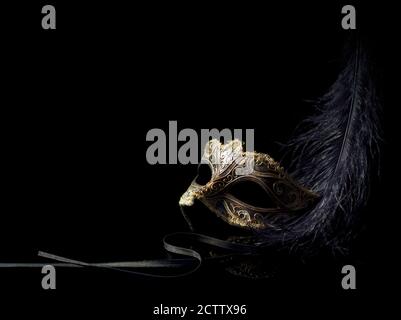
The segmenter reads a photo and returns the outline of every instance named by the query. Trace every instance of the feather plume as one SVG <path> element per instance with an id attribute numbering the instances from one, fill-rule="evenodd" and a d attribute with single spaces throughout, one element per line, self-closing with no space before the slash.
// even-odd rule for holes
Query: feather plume
<path id="1" fill-rule="evenodd" d="M 302 130 L 287 144 L 292 156 L 292 175 L 302 184 L 320 195 L 320 199 L 312 210 L 299 217 L 292 219 L 288 217 L 281 221 L 273 221 L 280 231 L 273 234 L 265 234 L 267 242 L 277 240 L 292 247 L 316 248 L 322 245 L 335 249 L 341 249 L 352 234 L 352 227 L 358 216 L 358 211 L 366 204 L 369 187 L 369 179 L 373 161 L 378 153 L 378 144 L 380 135 L 378 110 L 379 105 L 367 54 L 359 39 L 355 39 L 346 59 L 346 65 L 326 94 L 315 102 L 315 114 L 303 121 L 297 131 Z"/>

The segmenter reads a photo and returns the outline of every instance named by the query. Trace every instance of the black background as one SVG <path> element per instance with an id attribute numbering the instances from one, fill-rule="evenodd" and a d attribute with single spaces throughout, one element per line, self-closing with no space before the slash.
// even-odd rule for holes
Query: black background
<path id="1" fill-rule="evenodd" d="M 161 240 L 166 233 L 188 230 L 178 210 L 178 200 L 197 172 L 194 165 L 149 165 L 146 161 L 146 133 L 153 128 L 168 129 L 168 120 L 177 120 L 179 128 L 255 128 L 256 150 L 269 153 L 278 160 L 282 156 L 277 142 L 286 142 L 301 119 L 312 111 L 306 100 L 320 96 L 335 79 L 341 67 L 341 53 L 344 42 L 350 32 L 341 29 L 341 6 L 349 3 L 260 5 L 240 3 L 151 3 L 147 5 L 130 5 L 116 2 L 88 4 L 52 1 L 57 11 L 57 30 L 41 30 L 41 3 L 31 2 L 2 10 L 5 34 L 3 82 L 3 197 L 1 244 L 1 261 L 29 262 L 42 261 L 36 254 L 40 250 L 83 261 L 112 261 L 164 257 Z M 98 312 L 129 310 L 132 318 L 150 318 L 153 306 L 161 304 L 186 305 L 207 304 L 249 304 L 249 318 L 258 319 L 281 315 L 321 315 L 316 307 L 324 304 L 328 313 L 355 314 L 376 306 L 382 280 L 377 274 L 377 267 L 388 258 L 379 241 L 386 234 L 378 226 L 376 215 L 384 211 L 382 203 L 385 192 L 387 142 L 383 146 L 381 179 L 375 179 L 369 204 L 364 213 L 366 226 L 357 241 L 352 255 L 344 258 L 321 257 L 303 266 L 295 265 L 273 279 L 255 281 L 237 278 L 217 270 L 205 270 L 184 279 L 164 280 L 145 279 L 110 271 L 91 269 L 61 269 L 57 271 L 57 290 L 42 291 L 40 270 L 0 270 L 1 290 L 16 289 L 37 296 L 43 304 L 55 304 L 67 312 L 75 313 L 77 304 Z M 383 73 L 384 11 L 380 6 L 357 3 L 357 27 L 368 37 L 373 58 L 379 73 Z M 341 267 L 344 263 L 357 266 L 357 291 L 344 291 L 341 287 Z"/>

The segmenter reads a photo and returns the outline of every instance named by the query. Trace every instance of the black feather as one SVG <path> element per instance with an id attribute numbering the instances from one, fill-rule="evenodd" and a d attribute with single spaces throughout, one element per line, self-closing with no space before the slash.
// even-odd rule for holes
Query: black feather
<path id="1" fill-rule="evenodd" d="M 265 234 L 268 242 L 280 240 L 284 244 L 293 247 L 304 247 L 310 250 L 324 245 L 334 249 L 341 249 L 353 233 L 352 228 L 358 216 L 358 212 L 366 203 L 369 190 L 370 173 L 374 159 L 378 153 L 380 131 L 379 126 L 379 105 L 367 53 L 363 47 L 360 40 L 354 40 L 353 46 L 350 50 L 345 67 L 327 93 L 315 102 L 315 114 L 306 119 L 299 128 L 300 132 L 288 144 L 292 157 L 292 175 L 303 185 L 311 189 L 320 195 L 320 199 L 312 210 L 296 218 L 287 217 L 281 220 L 272 222 L 282 231 L 273 234 L 269 233 Z"/>

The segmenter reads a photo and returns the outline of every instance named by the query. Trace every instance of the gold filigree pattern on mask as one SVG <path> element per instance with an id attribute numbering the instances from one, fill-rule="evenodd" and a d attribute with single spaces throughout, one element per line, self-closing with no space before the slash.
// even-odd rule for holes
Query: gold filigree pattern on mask
<path id="1" fill-rule="evenodd" d="M 226 144 L 222 144 L 216 139 L 209 141 L 205 147 L 202 162 L 207 164 L 211 171 L 211 179 L 203 186 L 194 180 L 180 199 L 179 204 L 183 206 L 192 206 L 195 200 L 199 200 L 218 216 L 231 225 L 253 229 L 263 229 L 269 226 L 268 220 L 269 216 L 277 214 L 293 214 L 309 207 L 318 196 L 314 193 L 295 182 L 275 160 L 267 154 L 243 151 L 242 142 L 238 140 L 233 140 Z M 239 184 L 244 181 L 251 181 L 259 185 L 275 205 L 268 208 L 255 206 L 245 202 L 230 194 L 230 188 L 235 184 Z"/>

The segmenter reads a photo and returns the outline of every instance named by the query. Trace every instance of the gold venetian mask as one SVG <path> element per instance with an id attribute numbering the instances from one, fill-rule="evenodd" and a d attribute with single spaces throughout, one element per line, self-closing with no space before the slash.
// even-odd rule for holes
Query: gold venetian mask
<path id="1" fill-rule="evenodd" d="M 198 176 L 191 184 L 188 189 L 182 196 L 179 202 L 180 206 L 192 206 L 195 200 L 199 200 L 218 216 L 231 225 L 253 229 L 263 229 L 269 226 L 268 220 L 271 215 L 284 214 L 294 214 L 308 208 L 319 197 L 315 193 L 301 186 L 290 177 L 278 163 L 267 154 L 243 151 L 242 144 L 240 140 L 234 140 L 226 144 L 222 144 L 216 139 L 209 141 L 206 145 L 199 169 L 209 171 L 210 178 Z M 263 205 L 252 203 L 257 198 L 262 198 L 269 201 Z M 250 200 L 241 199 L 244 194 L 248 193 L 251 192 Z M 242 186 L 242 193 L 235 192 L 235 188 Z M 263 196 L 255 196 L 259 192 Z"/>

